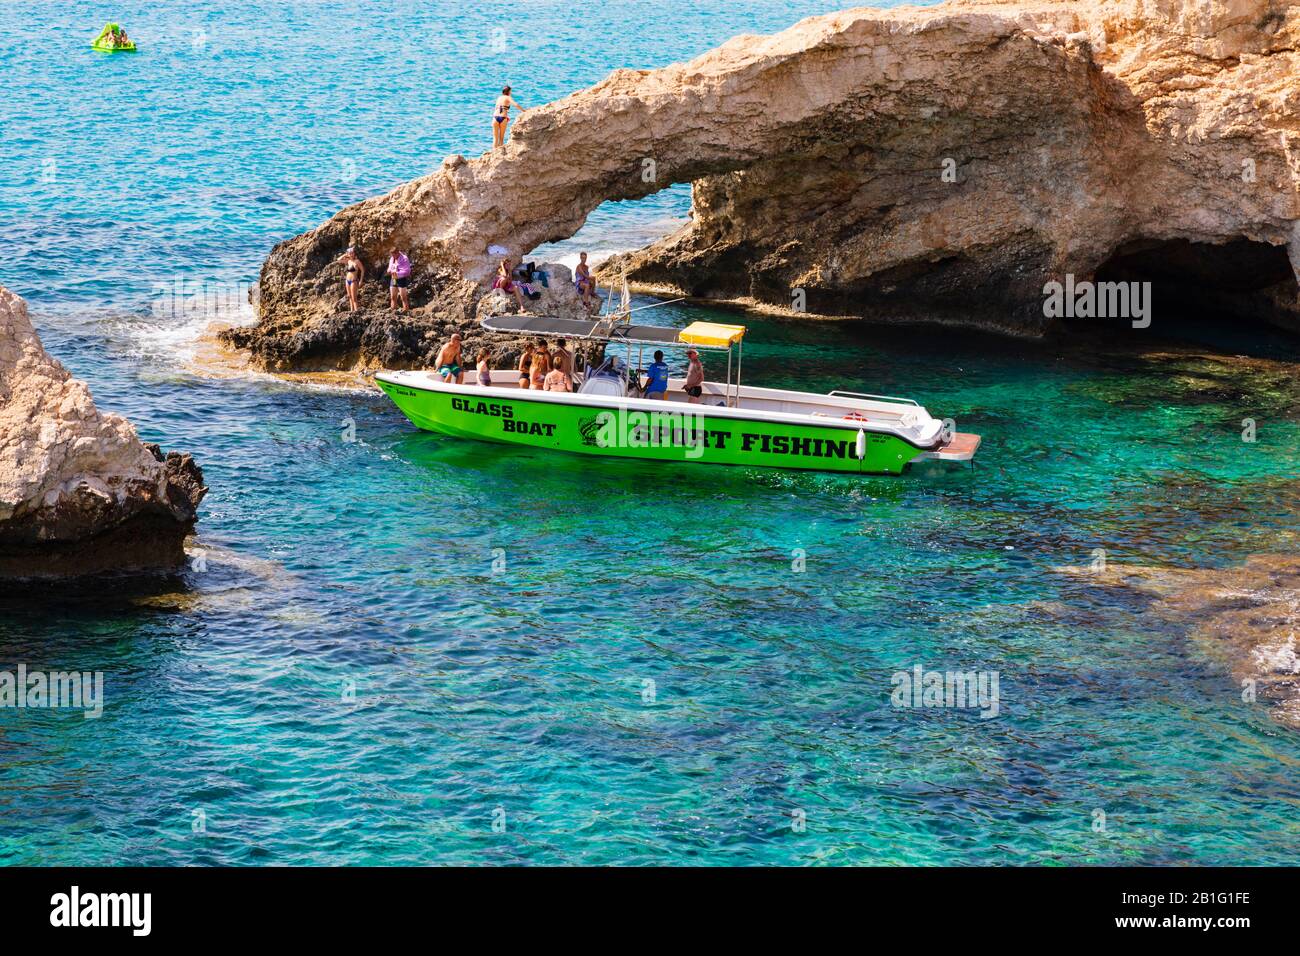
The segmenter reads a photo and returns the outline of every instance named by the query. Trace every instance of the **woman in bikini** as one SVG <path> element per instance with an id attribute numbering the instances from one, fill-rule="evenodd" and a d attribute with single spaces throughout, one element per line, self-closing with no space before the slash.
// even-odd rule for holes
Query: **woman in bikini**
<path id="1" fill-rule="evenodd" d="M 537 390 L 544 390 L 546 376 L 551 370 L 550 353 L 543 349 L 534 349 L 530 368 L 531 388 Z"/>
<path id="2" fill-rule="evenodd" d="M 493 118 L 493 149 L 504 148 L 509 122 L 509 111 L 512 106 L 521 113 L 525 110 L 511 97 L 511 87 L 507 85 L 502 90 L 502 94 L 497 98 Z"/>
<path id="3" fill-rule="evenodd" d="M 543 390 L 568 392 L 572 391 L 569 375 L 565 372 L 563 358 L 556 354 L 551 356 L 550 366 L 551 370 L 545 377 Z"/>
<path id="4" fill-rule="evenodd" d="M 349 247 L 344 255 L 337 262 L 345 265 L 345 288 L 350 311 L 356 312 L 359 308 L 359 292 L 365 276 L 365 269 L 364 264 L 355 252 L 355 247 Z"/>
<path id="5" fill-rule="evenodd" d="M 488 387 L 492 385 L 490 364 L 491 358 L 491 352 L 487 349 L 481 349 L 477 356 L 477 364 L 476 368 L 478 385 Z"/>
<path id="6" fill-rule="evenodd" d="M 519 389 L 525 389 L 529 388 L 531 377 L 531 366 L 533 357 L 534 347 L 531 342 L 526 342 L 518 364 L 519 378 Z"/>

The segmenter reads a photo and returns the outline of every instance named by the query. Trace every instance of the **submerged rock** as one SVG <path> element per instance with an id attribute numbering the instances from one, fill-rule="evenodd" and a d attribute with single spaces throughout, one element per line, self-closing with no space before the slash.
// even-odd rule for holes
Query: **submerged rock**
<path id="1" fill-rule="evenodd" d="M 184 563 L 183 541 L 193 530 L 199 504 L 206 492 L 200 470 L 188 454 L 163 453 L 157 445 L 141 443 L 128 420 L 96 409 L 89 390 L 44 350 L 19 296 L 0 286 L 0 577 L 68 576 L 114 570 L 173 568 Z"/>
<path id="2" fill-rule="evenodd" d="M 948 323 L 1025 335 L 1040 335 L 1056 320 L 1044 314 L 1044 285 L 1064 278 L 1152 279 L 1171 319 L 1172 296 L 1209 289 L 1244 312 L 1299 329 L 1295 273 L 1300 266 L 1300 122 L 1295 81 L 1300 67 L 1300 7 L 1263 0 L 1043 0 L 1018 4 L 952 0 L 929 8 L 859 9 L 807 19 L 776 36 L 736 38 L 695 60 L 653 71 L 620 69 L 591 88 L 521 114 L 506 148 L 471 160 L 452 156 L 431 174 L 343 210 L 319 228 L 277 245 L 261 269 L 258 324 L 228 337 L 269 368 L 325 368 L 359 363 L 410 364 L 422 361 L 430 330 L 472 324 L 502 248 L 516 260 L 541 244 L 571 236 L 602 201 L 640 198 L 680 181 L 694 184 L 693 219 L 677 233 L 621 262 L 641 286 L 815 312 Z M 383 257 L 394 240 L 410 250 L 415 267 L 411 317 L 381 317 Z M 330 266 L 349 244 L 357 246 L 371 269 L 366 312 L 340 317 L 341 277 Z"/>
<path id="3" fill-rule="evenodd" d="M 1234 567 L 1181 569 L 1110 564 L 1103 572 L 1080 567 L 1058 569 L 1073 576 L 1093 579 L 1101 586 L 1125 589 L 1154 599 L 1147 612 L 1182 627 L 1204 655 L 1232 673 L 1243 704 L 1265 703 L 1278 723 L 1300 731 L 1300 651 L 1296 622 L 1300 617 L 1300 557 L 1281 554 L 1251 555 L 1243 564 Z"/>

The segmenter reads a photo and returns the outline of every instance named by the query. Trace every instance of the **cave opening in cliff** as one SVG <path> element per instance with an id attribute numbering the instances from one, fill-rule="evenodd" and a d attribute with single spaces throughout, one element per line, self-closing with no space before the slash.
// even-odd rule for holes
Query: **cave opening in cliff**
<path id="1" fill-rule="evenodd" d="M 1153 328 L 1178 333 L 1199 324 L 1223 324 L 1224 319 L 1256 326 L 1272 325 L 1300 332 L 1300 291 L 1285 246 L 1243 239 L 1221 244 L 1198 243 L 1185 240 L 1140 240 L 1121 246 L 1095 273 L 1096 282 L 1150 282 L 1150 311 Z"/>
<path id="2" fill-rule="evenodd" d="M 591 212 L 581 228 L 571 236 L 557 238 L 536 247 L 524 256 L 524 260 L 558 262 L 574 268 L 580 252 L 588 252 L 590 264 L 594 269 L 611 256 L 636 251 L 654 243 L 676 231 L 688 222 L 692 199 L 691 183 L 677 183 L 638 199 L 606 200 Z"/>

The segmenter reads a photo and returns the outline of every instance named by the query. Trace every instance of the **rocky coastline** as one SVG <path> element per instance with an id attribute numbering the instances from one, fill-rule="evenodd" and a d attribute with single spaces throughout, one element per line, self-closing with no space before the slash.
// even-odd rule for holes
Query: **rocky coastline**
<path id="1" fill-rule="evenodd" d="M 1065 278 L 1153 282 L 1171 321 L 1181 301 L 1200 301 L 1214 289 L 1216 308 L 1300 330 L 1300 123 L 1295 79 L 1300 72 L 1300 7 L 1263 0 L 1100 0 L 1011 3 L 956 0 L 925 8 L 863 8 L 807 19 L 772 37 L 739 37 L 689 62 L 654 70 L 617 70 L 597 85 L 521 115 L 505 148 L 474 159 L 451 155 L 436 172 L 344 209 L 316 229 L 276 245 L 260 271 L 257 326 L 225 332 L 226 345 L 248 350 L 259 367 L 276 371 L 418 366 L 453 328 L 471 336 L 501 249 L 517 262 L 541 244 L 571 236 L 602 201 L 638 199 L 675 183 L 691 182 L 695 201 L 690 222 L 672 235 L 605 266 L 644 287 L 801 313 L 960 326 L 1020 336 L 1043 336 L 1061 321 L 1044 311 L 1044 284 Z M 388 311 L 382 266 L 393 243 L 407 248 L 414 264 L 410 315 Z M 361 311 L 348 314 L 336 261 L 348 246 L 355 246 L 371 269 Z"/>
<path id="2" fill-rule="evenodd" d="M 194 531 L 198 506 L 207 491 L 200 468 L 190 456 L 141 442 L 130 423 L 120 416 L 98 410 L 87 387 L 44 350 L 21 297 L 0 286 L 0 579 L 71 577 L 102 572 L 171 569 L 185 564 L 184 541 Z"/>

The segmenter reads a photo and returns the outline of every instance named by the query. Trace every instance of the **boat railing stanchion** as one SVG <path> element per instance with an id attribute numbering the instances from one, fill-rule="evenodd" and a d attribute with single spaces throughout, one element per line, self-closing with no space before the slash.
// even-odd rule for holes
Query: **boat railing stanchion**
<path id="1" fill-rule="evenodd" d="M 740 408 L 739 400 L 740 398 L 743 357 L 743 339 L 738 343 L 737 350 L 736 387 L 736 400 L 735 407 Z"/>
<path id="2" fill-rule="evenodd" d="M 728 358 L 726 387 L 724 393 L 724 401 L 727 406 L 732 406 L 731 396 L 732 378 L 732 350 L 729 345 L 727 350 Z"/>

